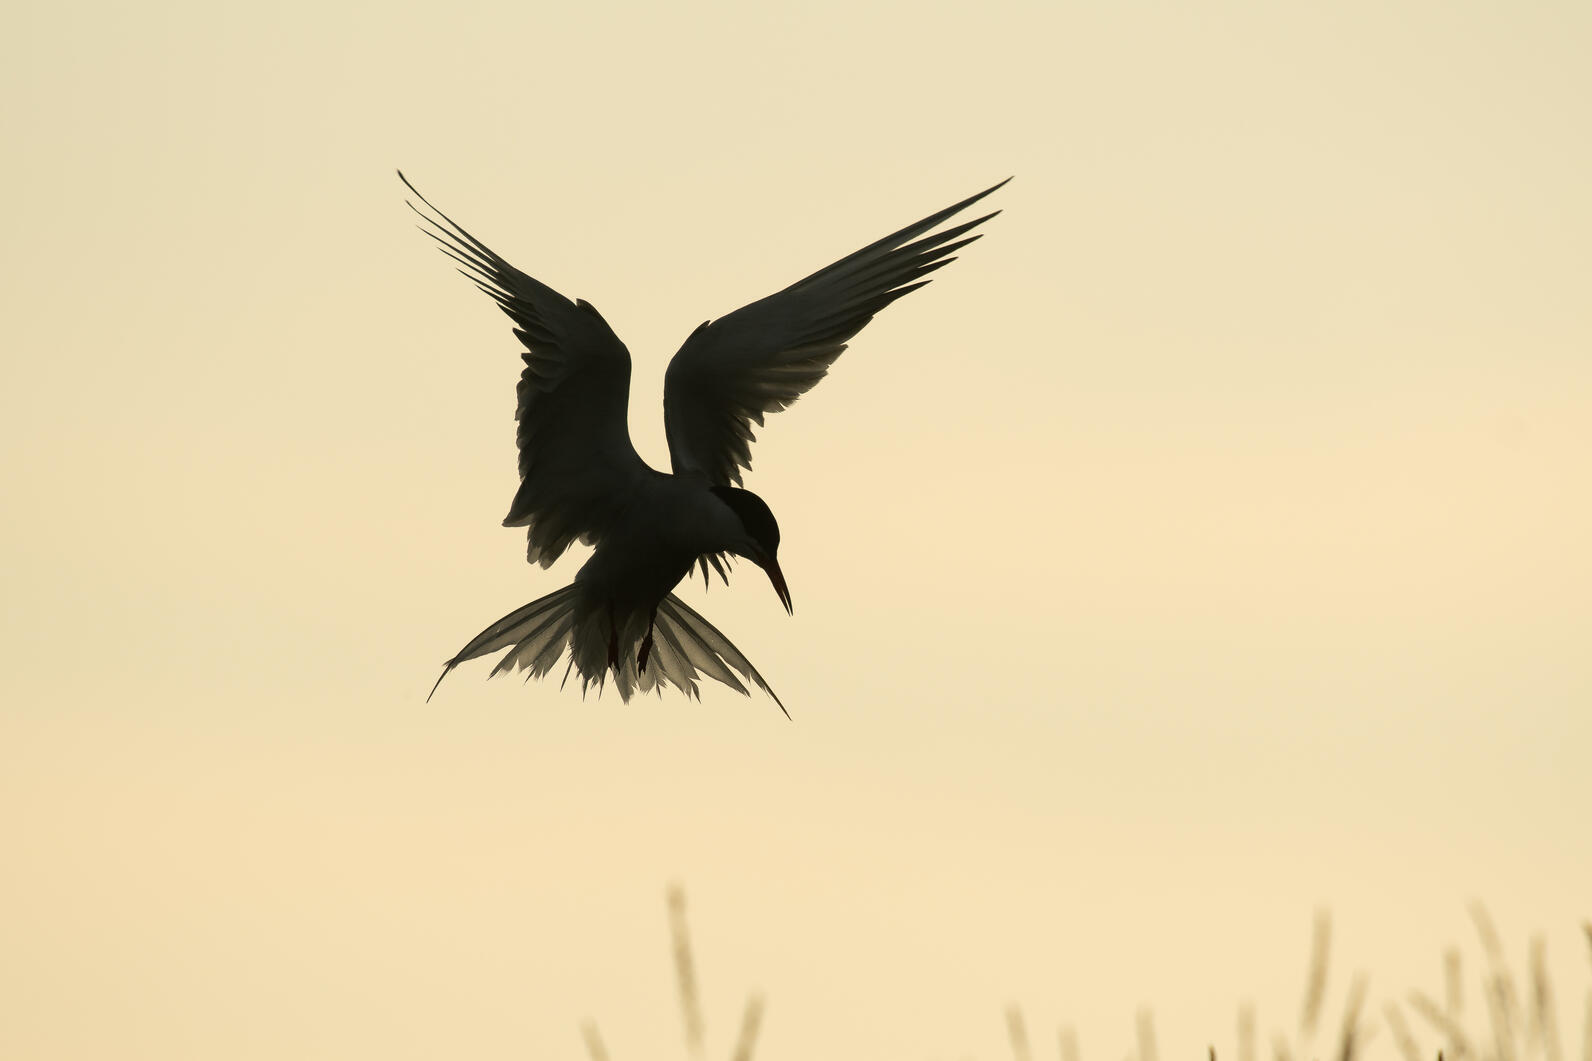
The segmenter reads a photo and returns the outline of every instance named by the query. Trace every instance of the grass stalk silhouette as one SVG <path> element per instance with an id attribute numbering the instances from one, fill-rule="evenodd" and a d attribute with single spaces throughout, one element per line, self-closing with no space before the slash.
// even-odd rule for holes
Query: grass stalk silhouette
<path id="1" fill-rule="evenodd" d="M 705 1061 L 704 1025 L 686 914 L 685 894 L 682 887 L 677 884 L 669 887 L 668 901 L 674 960 L 687 1047 L 693 1061 Z"/>
<path id="2" fill-rule="evenodd" d="M 1486 1023 L 1480 1032 L 1467 1028 L 1465 969 L 1460 949 L 1448 948 L 1442 957 L 1441 1002 L 1422 990 L 1409 991 L 1403 1003 L 1387 999 L 1377 1011 L 1380 1019 L 1367 1019 L 1368 977 L 1360 972 L 1350 978 L 1331 1050 L 1318 1049 L 1316 1041 L 1326 1011 L 1332 948 L 1330 915 L 1324 910 L 1315 915 L 1296 1028 L 1290 1033 L 1279 1028 L 1270 1038 L 1272 1061 L 1358 1061 L 1385 1028 L 1401 1061 L 1563 1061 L 1569 1061 L 1560 1035 L 1558 1003 L 1549 978 L 1546 941 L 1539 935 L 1529 940 L 1524 977 L 1517 978 L 1510 966 L 1496 926 L 1484 907 L 1474 903 L 1469 910 L 1483 957 L 1479 973 L 1481 1005 L 1474 1010 Z M 666 891 L 671 947 L 687 1055 L 690 1061 L 707 1060 L 706 1029 L 694 950 L 691 943 L 684 889 L 674 884 Z M 748 995 L 729 1061 L 753 1061 L 765 1007 L 761 994 Z M 1236 1054 L 1238 1061 L 1258 1061 L 1258 1022 L 1254 1006 L 1245 1002 L 1237 1009 Z M 1036 1061 L 1023 1009 L 1013 1004 L 1006 1011 L 1006 1029 L 1014 1061 Z M 1145 1008 L 1136 1014 L 1131 1061 L 1158 1061 L 1158 1047 L 1152 1012 Z M 589 1061 L 610 1061 L 610 1055 L 596 1023 L 588 1020 L 581 1029 Z M 1056 1041 L 1060 1061 L 1081 1061 L 1076 1030 L 1063 1024 Z M 1592 994 L 1586 1000 L 1580 1061 L 1592 1061 Z M 1588 945 L 1592 947 L 1592 924 L 1583 925 Z M 1211 1061 L 1219 1056 L 1214 1044 L 1207 1048 Z M 1406 1008 L 1420 1020 L 1414 1024 L 1406 1015 Z M 1423 1043 L 1422 1030 L 1436 1041 Z"/>
<path id="3" fill-rule="evenodd" d="M 694 954 L 690 939 L 684 889 L 676 884 L 669 887 L 666 894 L 671 935 L 671 950 L 675 971 L 687 1053 L 691 1061 L 706 1061 L 705 1027 Z M 730 1056 L 731 1061 L 752 1061 L 762 1020 L 763 1002 L 761 995 L 754 993 L 748 997 L 735 1043 Z M 611 1061 L 596 1021 L 589 1020 L 582 1025 L 582 1036 L 591 1061 Z"/>
<path id="4" fill-rule="evenodd" d="M 1530 939 L 1525 977 L 1517 977 L 1509 966 L 1497 927 L 1483 905 L 1472 903 L 1469 912 L 1483 955 L 1479 976 L 1481 1006 L 1474 1011 L 1487 1025 L 1480 1032 L 1467 1029 L 1465 968 L 1459 947 L 1446 949 L 1442 959 L 1441 1003 L 1425 991 L 1410 991 L 1404 1004 L 1389 999 L 1368 1017 L 1369 977 L 1359 972 L 1350 978 L 1331 1049 L 1317 1047 L 1329 993 L 1332 949 L 1330 915 L 1322 910 L 1315 917 L 1296 1027 L 1290 1032 L 1280 1028 L 1270 1035 L 1271 1061 L 1359 1061 L 1384 1029 L 1401 1061 L 1559 1061 L 1569 1061 L 1560 1037 L 1558 1006 L 1549 977 L 1545 942 L 1540 936 Z M 1252 1004 L 1240 1005 L 1235 1029 L 1237 1061 L 1257 1061 L 1257 1018 Z M 1157 1049 L 1151 1013 L 1145 1009 L 1136 1016 L 1136 1048 L 1127 1056 L 1134 1061 L 1155 1061 Z M 1014 1006 L 1006 1014 L 1015 1061 L 1032 1061 L 1023 1014 Z M 1580 1061 L 1592 1061 L 1592 992 L 1588 995 Z M 1071 1028 L 1063 1027 L 1060 1042 L 1061 1061 L 1078 1061 L 1077 1039 Z M 1583 927 L 1592 947 L 1592 922 Z M 1406 1016 L 1406 1007 L 1420 1019 L 1416 1025 Z M 1423 1045 L 1422 1031 L 1436 1040 Z M 1212 1045 L 1208 1052 L 1213 1061 L 1219 1056 Z"/>

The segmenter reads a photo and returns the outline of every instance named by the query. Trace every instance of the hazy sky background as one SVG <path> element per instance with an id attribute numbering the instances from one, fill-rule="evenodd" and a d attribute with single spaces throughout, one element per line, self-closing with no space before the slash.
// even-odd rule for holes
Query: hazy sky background
<path id="1" fill-rule="evenodd" d="M 689 887 L 714 1057 L 724 1057 L 746 991 L 768 995 L 759 1059 L 1007 1057 L 1002 1010 L 1018 1001 L 1045 1056 L 1062 1021 L 1077 1025 L 1085 1060 L 1125 1056 L 1139 1007 L 1153 1006 L 1165 1058 L 1231 1050 L 1236 1003 L 1254 999 L 1263 1035 L 1294 1024 L 1313 909 L 1335 912 L 1335 1008 L 1351 967 L 1370 972 L 1372 1006 L 1438 985 L 1442 947 L 1472 938 L 1465 903 L 1487 901 L 1517 962 L 1531 933 L 1545 934 L 1573 1042 L 1590 979 L 1579 921 L 1592 912 L 1592 490 L 1592 8 L 1580 3 L 1095 4 L 450 4 L 421 9 L 334 3 L 12 6 L 0 39 L 6 158 L 3 577 L 5 665 L 0 671 L 0 1055 L 22 1058 L 579 1058 L 579 1021 L 598 1018 L 616 1061 L 679 1055 L 662 895 L 673 878 Z M 1011 173 L 985 239 L 867 329 L 824 384 L 764 431 L 749 481 L 780 517 L 794 619 L 752 569 L 699 604 L 772 681 L 794 716 L 713 687 L 702 702 L 592 700 L 463 668 L 426 704 L 439 664 L 491 619 L 568 581 L 578 558 L 545 573 L 523 563 L 524 534 L 497 526 L 514 491 L 513 386 L 520 364 L 508 324 L 413 227 L 393 168 L 527 272 L 598 305 L 634 353 L 633 436 L 645 458 L 666 465 L 659 401 L 665 361 L 690 329 Z"/>

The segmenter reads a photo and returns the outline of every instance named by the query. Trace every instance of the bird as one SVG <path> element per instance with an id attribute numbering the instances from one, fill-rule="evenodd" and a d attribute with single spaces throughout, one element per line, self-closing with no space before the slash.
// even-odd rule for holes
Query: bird
<path id="1" fill-rule="evenodd" d="M 698 569 L 708 583 L 710 566 L 727 586 L 726 563 L 740 557 L 763 569 L 787 614 L 793 614 L 791 595 L 778 561 L 780 529 L 766 501 L 742 486 L 755 434 L 767 415 L 785 409 L 819 382 L 861 329 L 889 304 L 928 283 L 927 276 L 955 259 L 953 254 L 982 236 L 973 231 L 1001 211 L 939 227 L 1010 182 L 1010 178 L 912 223 L 770 295 L 696 327 L 665 370 L 663 407 L 671 471 L 654 470 L 634 450 L 628 430 L 629 351 L 591 302 L 568 298 L 516 268 L 437 208 L 399 170 L 398 177 L 425 209 L 406 199 L 425 232 L 507 316 L 523 348 L 516 410 L 520 484 L 502 525 L 527 528 L 527 561 L 547 569 L 577 541 L 594 549 L 569 585 L 521 607 L 488 626 L 445 663 L 428 699 L 458 664 L 507 649 L 490 675 L 523 669 L 527 680 L 545 677 L 568 652 L 563 682 L 577 672 L 584 692 L 611 679 L 621 698 L 672 686 L 699 699 L 698 677 L 707 676 L 747 696 L 750 681 L 790 715 L 767 681 L 731 641 L 672 591 Z"/>

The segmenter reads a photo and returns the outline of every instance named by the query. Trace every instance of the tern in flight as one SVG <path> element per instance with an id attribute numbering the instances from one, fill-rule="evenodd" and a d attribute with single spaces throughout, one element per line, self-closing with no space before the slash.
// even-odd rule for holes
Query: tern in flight
<path id="1" fill-rule="evenodd" d="M 697 566 L 706 581 L 710 565 L 727 584 L 723 562 L 738 555 L 761 567 L 789 613 L 792 599 L 777 559 L 781 533 L 766 502 L 739 486 L 749 465 L 753 428 L 812 388 L 877 312 L 929 281 L 923 279 L 980 236 L 968 234 L 996 213 L 931 231 L 1004 185 L 1005 181 L 882 238 L 768 297 L 697 327 L 674 356 L 665 375 L 664 416 L 672 473 L 655 471 L 633 449 L 626 422 L 631 362 L 628 350 L 591 303 L 567 298 L 511 265 L 426 200 L 400 172 L 400 179 L 431 212 L 409 203 L 444 250 L 509 317 L 524 348 L 517 409 L 520 485 L 503 525 L 528 528 L 528 561 L 548 568 L 576 540 L 595 548 L 571 584 L 497 620 L 446 662 L 437 683 L 460 663 L 506 649 L 492 675 L 519 668 L 540 679 L 569 651 L 564 680 L 576 670 L 585 688 L 612 679 L 621 697 L 672 685 L 696 697 L 701 674 L 749 695 L 737 673 L 780 701 L 763 677 L 725 636 L 671 592 Z"/>

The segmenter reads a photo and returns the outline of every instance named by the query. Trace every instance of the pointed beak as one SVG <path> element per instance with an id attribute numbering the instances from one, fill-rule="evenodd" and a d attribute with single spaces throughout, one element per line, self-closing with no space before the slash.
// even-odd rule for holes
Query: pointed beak
<path id="1" fill-rule="evenodd" d="M 763 555 L 760 564 L 767 574 L 777 595 L 789 614 L 793 614 L 793 610 L 790 593 L 784 577 L 775 557 L 770 555 Z"/>

